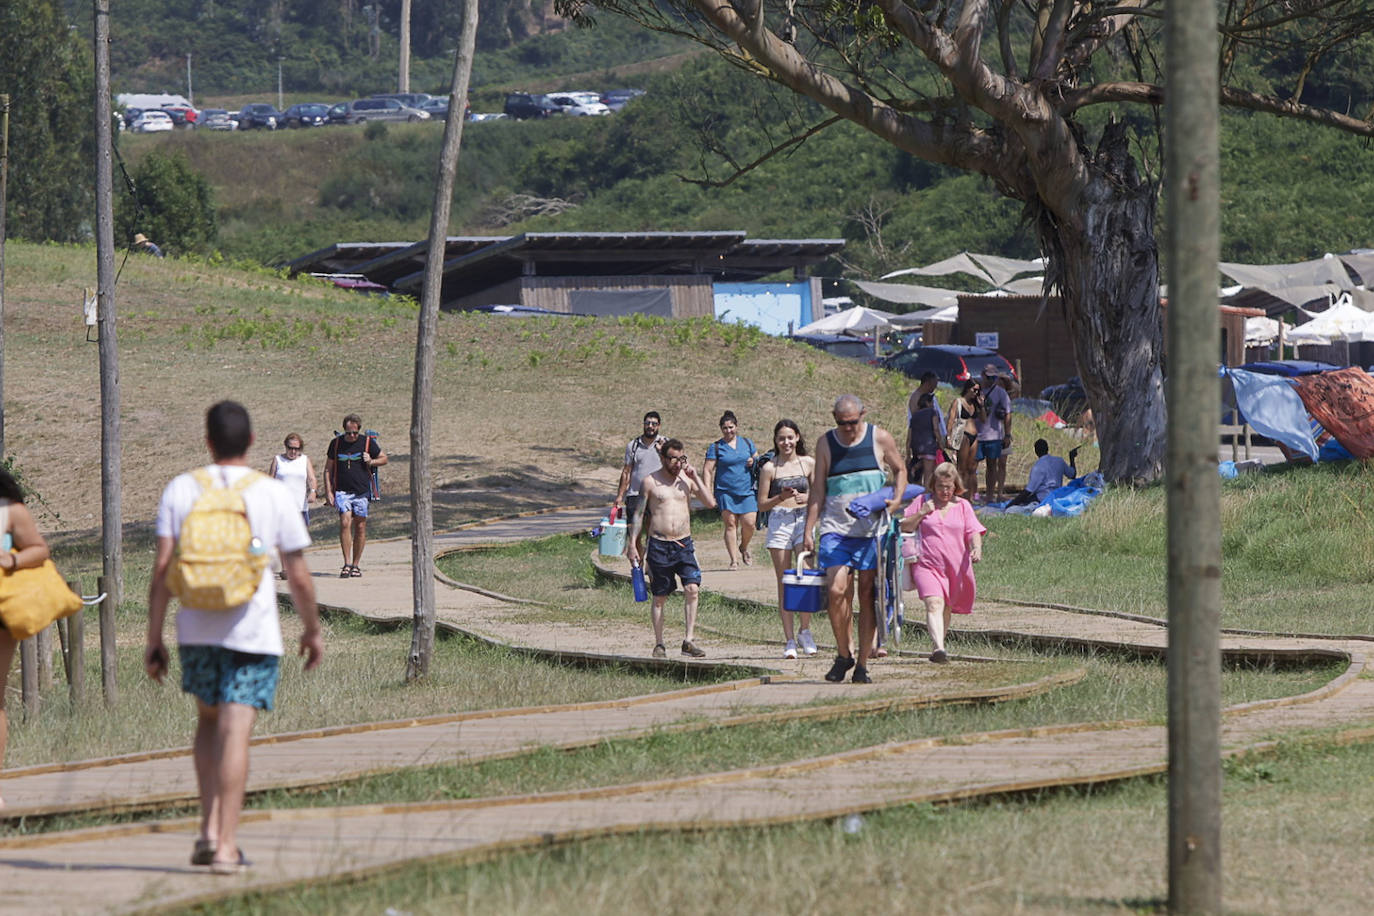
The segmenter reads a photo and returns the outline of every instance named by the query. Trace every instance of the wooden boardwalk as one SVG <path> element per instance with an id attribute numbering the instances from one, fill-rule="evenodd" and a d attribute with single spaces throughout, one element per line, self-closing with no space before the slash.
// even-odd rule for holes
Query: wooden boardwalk
<path id="1" fill-rule="evenodd" d="M 1165 769 L 1167 740 L 1163 726 L 1137 723 L 1087 723 L 898 743 L 779 765 L 657 782 L 542 795 L 427 804 L 248 813 L 240 839 L 254 866 L 243 876 L 218 879 L 185 864 L 196 828 L 191 821 L 139 824 L 0 841 L 0 909 L 48 913 L 134 912 L 169 907 L 233 893 L 380 869 L 419 859 L 478 857 L 499 850 L 629 831 L 765 824 L 877 809 L 912 801 L 941 801 L 1043 786 L 1099 782 Z M 260 743 L 253 755 L 254 786 L 271 769 L 280 777 L 320 783 L 371 770 L 518 753 L 532 743 L 577 744 L 708 717 L 748 718 L 751 707 L 805 704 L 840 694 L 860 704 L 957 700 L 940 688 L 942 669 L 913 658 L 877 662 L 872 687 L 826 684 L 819 676 L 830 663 L 826 654 L 784 665 L 777 648 L 704 637 L 710 661 L 782 670 L 786 674 L 618 702 L 444 717 L 437 721 L 297 736 Z M 1374 738 L 1374 678 L 1369 675 L 1369 639 L 1319 639 L 1240 635 L 1223 639 L 1227 650 L 1282 654 L 1318 652 L 1349 660 L 1341 676 L 1305 696 L 1247 704 L 1226 711 L 1222 741 L 1228 754 L 1256 747 L 1287 733 L 1324 729 L 1357 741 Z M 4 790 L 12 810 L 58 810 L 94 783 L 107 783 L 80 805 L 110 808 L 161 792 L 184 797 L 191 777 L 189 760 L 176 751 L 55 771 L 5 773 Z M 647 621 L 639 628 L 522 627 L 505 602 L 471 592 L 439 589 L 445 622 L 480 635 L 552 652 L 647 656 Z M 1165 643 L 1159 622 L 1044 608 L 982 604 L 967 625 L 995 632 L 1155 652 Z M 367 576 L 360 580 L 330 579 L 338 555 L 324 547 L 311 556 L 322 603 L 366 610 L 372 618 L 410 617 L 409 542 L 369 544 Z M 705 587 L 772 602 L 772 572 L 761 567 L 720 573 L 720 546 L 702 544 Z M 443 547 L 590 525 L 586 515 L 561 513 L 441 538 Z"/>

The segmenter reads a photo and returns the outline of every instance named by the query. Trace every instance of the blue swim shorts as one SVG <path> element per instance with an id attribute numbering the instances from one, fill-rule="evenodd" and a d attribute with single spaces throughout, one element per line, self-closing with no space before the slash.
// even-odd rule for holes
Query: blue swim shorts
<path id="1" fill-rule="evenodd" d="M 821 534 L 818 546 L 817 564 L 820 569 L 827 570 L 835 567 L 846 566 L 856 570 L 875 570 L 877 566 L 876 538 L 870 537 L 853 537 L 832 533 Z"/>
<path id="2" fill-rule="evenodd" d="M 683 586 L 701 583 L 701 573 L 694 552 L 694 546 L 691 536 L 678 541 L 663 540 L 651 536 L 647 543 L 646 559 L 650 572 L 650 592 L 655 596 L 671 595 L 675 588 L 675 576 L 681 580 Z"/>
<path id="3" fill-rule="evenodd" d="M 247 653 L 217 646 L 195 645 L 180 645 L 178 649 L 182 672 L 182 689 L 210 706 L 233 703 L 268 711 L 272 710 L 279 677 L 279 656 Z"/>
<path id="4" fill-rule="evenodd" d="M 357 518 L 368 518 L 369 497 L 365 495 L 358 495 L 336 490 L 335 497 L 335 505 L 341 515 L 351 512 Z"/>
<path id="5" fill-rule="evenodd" d="M 1001 440 L 980 440 L 977 445 L 976 460 L 980 461 L 985 460 L 995 460 L 1002 458 L 1003 448 L 1003 444 Z"/>

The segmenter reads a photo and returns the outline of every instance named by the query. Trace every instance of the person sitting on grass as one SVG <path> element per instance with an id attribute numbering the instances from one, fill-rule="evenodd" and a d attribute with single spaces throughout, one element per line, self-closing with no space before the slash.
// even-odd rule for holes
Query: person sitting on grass
<path id="1" fill-rule="evenodd" d="M 1042 438 L 1034 442 L 1034 450 L 1037 458 L 1028 476 L 1027 488 L 1012 499 L 1010 505 L 1029 505 L 1043 502 L 1055 490 L 1062 486 L 1065 478 L 1073 479 L 1077 476 L 1076 459 L 1079 448 L 1069 450 L 1067 462 L 1057 456 L 1050 455 L 1048 442 Z"/>

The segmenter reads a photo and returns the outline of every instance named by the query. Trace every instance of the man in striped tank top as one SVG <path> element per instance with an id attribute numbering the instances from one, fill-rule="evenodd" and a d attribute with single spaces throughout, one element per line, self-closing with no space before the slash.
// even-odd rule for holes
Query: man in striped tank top
<path id="1" fill-rule="evenodd" d="M 877 538 L 883 521 L 882 512 L 858 519 L 846 510 L 851 499 L 880 489 L 892 480 L 895 497 L 888 502 L 888 511 L 895 514 L 900 508 L 907 481 L 906 470 L 893 435 L 865 420 L 866 409 L 857 395 L 844 395 L 836 401 L 832 411 L 837 426 L 820 438 L 815 459 L 814 482 L 809 499 L 803 551 L 812 552 L 816 544 L 816 526 L 819 521 L 819 551 L 816 556 L 818 566 L 826 571 L 828 611 L 839 654 L 825 678 L 840 683 L 851 667 L 853 683 L 871 683 L 866 666 L 876 638 L 875 589 L 877 566 Z M 850 642 L 853 611 L 852 580 L 856 572 L 860 606 L 857 662 Z"/>

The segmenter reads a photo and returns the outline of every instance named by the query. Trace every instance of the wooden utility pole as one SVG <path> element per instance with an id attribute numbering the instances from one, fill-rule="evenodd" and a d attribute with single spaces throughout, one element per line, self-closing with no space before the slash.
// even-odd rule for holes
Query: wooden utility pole
<path id="1" fill-rule="evenodd" d="M 414 609 L 412 642 L 405 677 L 410 681 L 428 674 L 435 640 L 435 611 L 432 479 L 430 453 L 432 418 L 432 387 L 437 326 L 449 216 L 464 123 L 462 114 L 469 84 L 478 18 L 478 0 L 464 0 L 463 24 L 455 59 L 449 106 L 443 140 L 430 223 L 424 281 L 417 330 L 417 342 L 410 436 L 411 455 L 412 575 Z"/>
<path id="2" fill-rule="evenodd" d="M 5 291 L 5 257 L 8 151 L 10 99 L 8 94 L 0 94 L 0 463 L 4 460 L 5 435 L 4 422 L 5 413 L 4 400 L 4 313 Z"/>
<path id="3" fill-rule="evenodd" d="M 123 594 L 120 399 L 116 330 L 112 179 L 112 117 L 110 87 L 109 28 L 110 0 L 94 0 L 95 109 L 97 153 L 96 172 L 97 323 L 100 370 L 102 480 L 102 545 L 103 563 L 102 590 L 109 593 L 100 608 L 102 679 L 107 706 L 117 702 L 115 659 L 115 615 Z"/>
<path id="4" fill-rule="evenodd" d="M 1215 2 L 1167 3 L 1165 124 L 1168 257 L 1168 441 L 1166 465 L 1168 553 L 1168 699 L 1169 793 L 1168 868 L 1170 913 L 1218 914 L 1222 911 L 1220 709 L 1220 641 L 1221 547 L 1217 420 L 1220 410 L 1220 386 L 1216 370 L 1220 340 L 1217 290 L 1219 239 L 1219 96 Z"/>
<path id="5" fill-rule="evenodd" d="M 401 0 L 399 36 L 398 92 L 410 92 L 411 20 L 411 0 Z"/>

